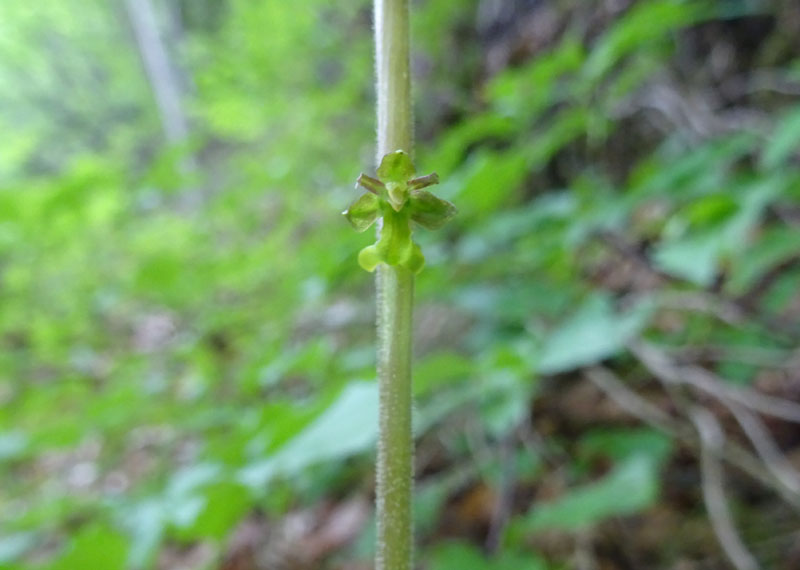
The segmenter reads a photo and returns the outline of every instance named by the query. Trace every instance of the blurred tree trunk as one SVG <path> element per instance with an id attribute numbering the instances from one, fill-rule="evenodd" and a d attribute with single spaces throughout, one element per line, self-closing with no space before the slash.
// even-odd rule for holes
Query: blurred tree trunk
<path id="1" fill-rule="evenodd" d="M 156 15 L 151 0 L 125 0 L 128 15 L 148 79 L 154 94 L 166 139 L 169 144 L 180 144 L 188 138 L 189 128 L 182 102 L 181 85 L 177 74 L 170 61 L 167 49 L 158 30 Z"/>

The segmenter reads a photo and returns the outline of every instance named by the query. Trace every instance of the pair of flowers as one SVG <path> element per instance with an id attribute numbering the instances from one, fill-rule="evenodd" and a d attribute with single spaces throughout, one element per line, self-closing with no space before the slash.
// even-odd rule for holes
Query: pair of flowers
<path id="1" fill-rule="evenodd" d="M 423 189 L 439 182 L 438 175 L 434 173 L 426 176 L 415 177 L 416 172 L 410 157 L 405 152 L 398 150 L 384 156 L 377 170 L 377 179 L 361 173 L 356 184 L 368 190 L 354 201 L 343 214 L 357 231 L 362 232 L 369 228 L 379 217 L 383 219 L 378 242 L 360 250 L 358 261 L 362 268 L 371 272 L 381 263 L 394 266 L 402 266 L 415 273 L 420 273 L 425 262 L 421 249 L 411 238 L 411 220 L 427 229 L 438 229 L 457 213 L 455 206 Z"/>

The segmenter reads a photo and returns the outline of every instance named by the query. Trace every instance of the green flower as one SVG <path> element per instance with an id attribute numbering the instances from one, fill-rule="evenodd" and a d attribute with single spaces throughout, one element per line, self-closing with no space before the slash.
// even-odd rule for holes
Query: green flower
<path id="1" fill-rule="evenodd" d="M 343 214 L 355 229 L 360 232 L 366 231 L 380 216 L 383 221 L 378 242 L 362 249 L 358 257 L 359 264 L 367 271 L 373 271 L 379 263 L 403 266 L 415 273 L 421 271 L 424 265 L 424 257 L 419 246 L 411 240 L 411 221 L 429 229 L 438 229 L 457 213 L 456 206 L 422 189 L 440 182 L 436 173 L 421 177 L 415 177 L 416 171 L 410 158 L 405 152 L 398 150 L 384 156 L 377 170 L 378 179 L 362 174 L 358 178 L 356 187 L 360 186 L 368 191 L 354 201 Z"/>

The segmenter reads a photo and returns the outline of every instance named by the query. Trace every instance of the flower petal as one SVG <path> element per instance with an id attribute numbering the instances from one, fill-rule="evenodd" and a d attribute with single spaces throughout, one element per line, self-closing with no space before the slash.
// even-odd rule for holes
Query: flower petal
<path id="1" fill-rule="evenodd" d="M 434 173 L 425 176 L 414 178 L 408 181 L 408 185 L 409 189 L 414 190 L 422 189 L 429 186 L 434 185 L 439 183 L 439 178 L 438 174 L 434 172 Z"/>
<path id="2" fill-rule="evenodd" d="M 380 196 L 385 189 L 384 183 L 375 178 L 369 176 L 363 173 L 361 173 L 356 182 L 356 189 L 360 186 L 372 193 Z"/>

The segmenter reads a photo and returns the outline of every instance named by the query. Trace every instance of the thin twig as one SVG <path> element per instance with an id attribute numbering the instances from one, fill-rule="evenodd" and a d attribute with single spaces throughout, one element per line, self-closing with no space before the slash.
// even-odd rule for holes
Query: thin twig
<path id="1" fill-rule="evenodd" d="M 717 362 L 721 361 L 734 362 L 774 369 L 791 369 L 797 367 L 796 357 L 794 353 L 777 349 L 770 349 L 753 347 L 714 345 L 702 345 L 662 349 L 680 363 L 705 360 Z"/>
<path id="2" fill-rule="evenodd" d="M 502 475 L 498 497 L 493 510 L 485 545 L 487 553 L 495 553 L 501 545 L 502 536 L 511 516 L 515 476 L 516 474 L 514 448 L 510 440 L 511 436 L 506 436 L 501 444 L 500 453 L 500 460 L 502 467 Z"/>
<path id="3" fill-rule="evenodd" d="M 721 547 L 730 561 L 737 570 L 757 570 L 761 567 L 746 547 L 736 531 L 724 492 L 723 470 L 719 459 L 724 445 L 724 432 L 712 413 L 701 407 L 693 407 L 688 415 L 695 426 L 700 437 L 701 449 L 701 468 L 703 497 L 712 527 Z"/>
<path id="4" fill-rule="evenodd" d="M 594 367 L 584 371 L 587 378 L 626 411 L 650 426 L 680 440 L 683 444 L 695 449 L 699 448 L 699 442 L 693 429 L 672 418 L 662 410 L 629 388 L 608 369 L 601 367 Z M 787 487 L 764 467 L 762 462 L 746 449 L 736 443 L 727 441 L 724 445 L 722 455 L 726 462 L 733 466 L 775 492 L 788 504 L 800 512 L 800 496 Z"/>
<path id="5" fill-rule="evenodd" d="M 651 345 L 642 345 L 635 348 L 635 353 L 656 376 L 667 382 L 679 383 L 682 379 L 694 386 L 713 396 L 732 413 L 767 468 L 780 483 L 789 491 L 795 494 L 800 494 L 800 477 L 781 451 L 758 416 L 749 409 L 747 405 L 753 398 L 752 394 L 747 397 L 746 401 L 731 392 L 724 380 L 699 367 L 680 367 L 669 359 L 667 353 L 661 353 Z M 755 392 L 762 401 L 767 397 Z M 770 402 L 770 409 L 774 409 L 774 402 Z M 780 401 L 790 404 L 788 401 Z"/>
<path id="6" fill-rule="evenodd" d="M 800 476 L 782 452 L 759 417 L 743 406 L 732 402 L 726 402 L 727 406 L 733 414 L 737 421 L 770 472 L 788 489 L 795 493 L 800 495 Z"/>
<path id="7" fill-rule="evenodd" d="M 680 292 L 670 291 L 661 293 L 657 297 L 657 301 L 660 307 L 686 311 L 701 312 L 711 315 L 726 324 L 733 326 L 741 325 L 745 320 L 746 315 L 742 309 L 735 304 L 720 298 L 715 294 L 701 291 L 695 292 Z"/>
<path id="8" fill-rule="evenodd" d="M 585 374 L 588 379 L 625 410 L 641 420 L 671 435 L 679 435 L 679 428 L 668 414 L 652 403 L 624 385 L 611 371 L 603 367 L 597 366 L 585 370 Z"/>
<path id="9" fill-rule="evenodd" d="M 594 551 L 591 531 L 585 529 L 577 533 L 575 540 L 575 546 L 574 561 L 576 570 L 597 570 L 598 566 Z"/>
<path id="10" fill-rule="evenodd" d="M 756 282 L 751 286 L 749 290 L 736 299 L 736 303 L 748 310 L 753 311 L 757 309 L 758 302 L 775 284 L 784 275 L 800 266 L 800 253 L 783 260 L 762 274 Z"/>
<path id="11" fill-rule="evenodd" d="M 635 341 L 628 344 L 628 348 L 645 366 L 655 376 L 667 382 L 675 384 L 687 384 L 702 391 L 715 398 L 727 398 L 755 411 L 791 422 L 800 423 L 800 404 L 784 399 L 765 395 L 752 389 L 731 386 L 724 380 L 707 370 L 696 366 L 680 366 L 673 362 L 666 353 L 649 343 Z"/>

